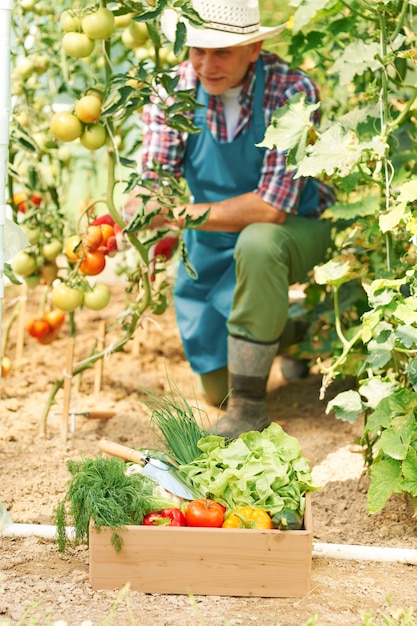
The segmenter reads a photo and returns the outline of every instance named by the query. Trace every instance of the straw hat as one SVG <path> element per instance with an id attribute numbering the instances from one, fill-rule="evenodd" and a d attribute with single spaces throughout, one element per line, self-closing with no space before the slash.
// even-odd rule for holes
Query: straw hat
<path id="1" fill-rule="evenodd" d="M 275 27 L 260 26 L 260 13 L 258 0 L 192 0 L 191 4 L 205 23 L 202 27 L 194 27 L 186 19 L 181 17 L 174 9 L 166 9 L 161 17 L 161 29 L 169 41 L 175 41 L 176 27 L 179 20 L 186 24 L 187 33 L 185 45 L 190 47 L 211 48 L 222 48 L 245 45 L 270 38 L 281 32 L 285 29 L 286 23 Z"/>

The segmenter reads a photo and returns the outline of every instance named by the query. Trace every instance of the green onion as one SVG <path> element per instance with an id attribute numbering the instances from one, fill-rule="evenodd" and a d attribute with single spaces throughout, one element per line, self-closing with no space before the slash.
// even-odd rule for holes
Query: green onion
<path id="1" fill-rule="evenodd" d="M 151 399 L 143 403 L 151 410 L 151 418 L 153 423 L 159 430 L 160 434 L 158 438 L 167 455 L 173 459 L 178 465 L 188 464 L 201 455 L 201 451 L 198 446 L 199 440 L 208 434 L 201 424 L 197 422 L 193 409 L 178 388 L 170 383 L 170 387 L 173 392 L 173 397 L 159 396 L 147 390 L 142 389 Z M 197 405 L 196 409 L 201 417 L 201 412 Z"/>

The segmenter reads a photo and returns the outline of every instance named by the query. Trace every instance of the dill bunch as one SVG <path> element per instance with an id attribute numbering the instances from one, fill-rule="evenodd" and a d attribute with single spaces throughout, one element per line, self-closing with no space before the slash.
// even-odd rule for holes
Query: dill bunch
<path id="1" fill-rule="evenodd" d="M 66 533 L 67 517 L 72 518 L 75 531 L 75 543 L 88 543 L 90 519 L 97 529 L 104 525 L 112 529 L 112 543 L 117 551 L 121 549 L 122 539 L 117 530 L 129 524 L 141 524 L 145 516 L 152 511 L 171 506 L 173 501 L 153 495 L 157 485 L 152 479 L 141 474 L 126 476 L 126 462 L 117 458 L 100 457 L 96 459 L 86 459 L 81 461 L 67 460 L 67 468 L 72 475 L 65 497 L 57 507 L 55 513 L 55 521 L 57 528 L 59 551 L 64 552 L 69 542 Z"/>

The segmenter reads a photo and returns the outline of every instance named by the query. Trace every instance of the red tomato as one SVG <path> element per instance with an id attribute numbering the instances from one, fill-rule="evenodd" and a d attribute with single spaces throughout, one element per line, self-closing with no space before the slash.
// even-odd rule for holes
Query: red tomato
<path id="1" fill-rule="evenodd" d="M 102 237 L 101 245 L 106 246 L 107 242 L 108 242 L 109 238 L 114 236 L 114 230 L 113 226 L 109 224 L 103 223 L 104 224 L 100 224 L 100 226 Z"/>
<path id="2" fill-rule="evenodd" d="M 101 226 L 97 225 L 89 225 L 83 237 L 83 246 L 91 250 L 95 250 L 101 246 L 103 238 Z"/>
<path id="3" fill-rule="evenodd" d="M 42 338 L 46 336 L 51 330 L 51 328 L 46 320 L 41 318 L 33 318 L 29 320 L 27 327 L 29 335 L 35 338 Z"/>
<path id="4" fill-rule="evenodd" d="M 71 235 L 66 241 L 64 247 L 64 251 L 67 257 L 71 262 L 75 262 L 79 261 L 82 257 L 82 249 L 81 240 L 78 235 Z"/>
<path id="5" fill-rule="evenodd" d="M 36 206 L 40 206 L 42 202 L 42 195 L 38 192 L 33 192 L 30 197 L 30 201 Z"/>
<path id="6" fill-rule="evenodd" d="M 51 329 L 45 336 L 36 338 L 39 344 L 46 345 L 52 343 L 55 339 L 57 335 L 57 331 L 53 329 Z"/>
<path id="7" fill-rule="evenodd" d="M 202 498 L 190 502 L 185 512 L 186 521 L 188 526 L 201 527 L 216 527 L 220 528 L 222 526 L 224 519 L 224 506 L 209 499 Z"/>
<path id="8" fill-rule="evenodd" d="M 86 275 L 91 276 L 97 275 L 103 271 L 105 267 L 106 261 L 105 256 L 102 251 L 96 250 L 85 250 L 84 255 L 79 267 L 80 271 Z"/>
<path id="9" fill-rule="evenodd" d="M 53 330 L 58 330 L 63 324 L 65 320 L 65 313 L 60 309 L 55 308 L 45 313 L 44 318 Z"/>
<path id="10" fill-rule="evenodd" d="M 17 191 L 13 193 L 13 202 L 16 206 L 18 211 L 22 213 L 25 213 L 27 208 L 27 196 L 25 192 L 23 191 Z"/>

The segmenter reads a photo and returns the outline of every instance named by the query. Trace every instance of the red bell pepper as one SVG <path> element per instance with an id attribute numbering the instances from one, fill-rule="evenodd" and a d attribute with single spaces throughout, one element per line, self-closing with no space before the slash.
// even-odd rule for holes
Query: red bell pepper
<path id="1" fill-rule="evenodd" d="M 151 526 L 186 526 L 186 519 L 182 511 L 178 508 L 168 508 L 158 512 L 153 512 L 147 515 L 143 520 L 142 525 Z"/>

